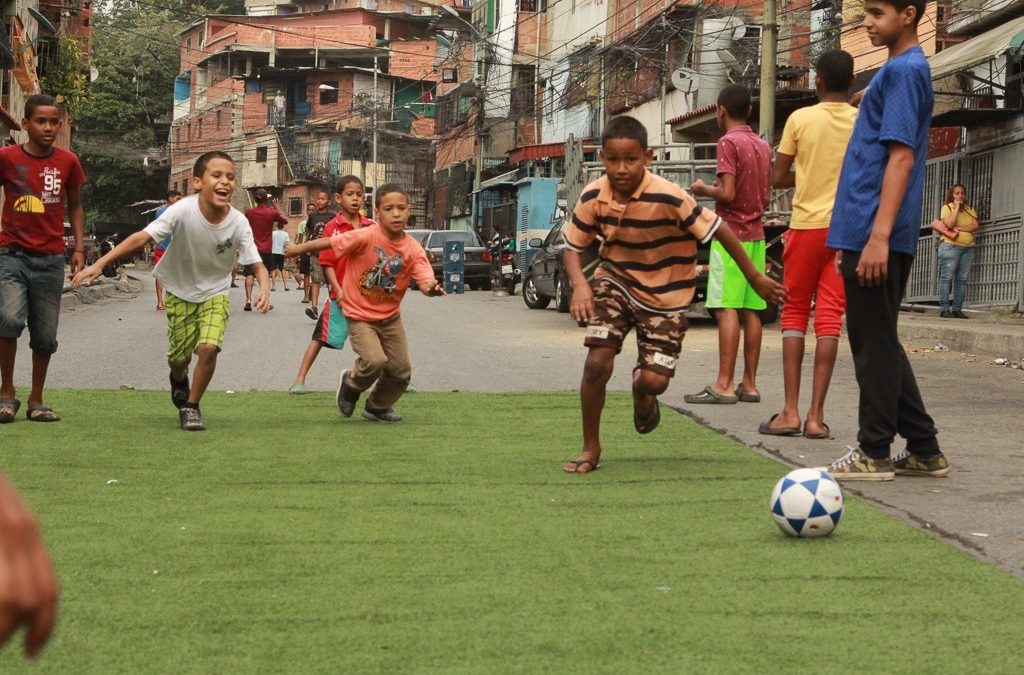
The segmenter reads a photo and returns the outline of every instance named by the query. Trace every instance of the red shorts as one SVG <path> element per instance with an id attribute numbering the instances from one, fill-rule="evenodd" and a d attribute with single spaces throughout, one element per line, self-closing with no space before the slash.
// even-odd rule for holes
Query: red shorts
<path id="1" fill-rule="evenodd" d="M 786 233 L 783 256 L 784 270 L 783 283 L 789 295 L 783 307 L 781 319 L 782 331 L 793 331 L 806 334 L 813 304 L 814 318 L 814 332 L 817 337 L 839 337 L 845 308 L 845 292 L 842 278 L 835 270 L 835 251 L 825 247 L 828 228 L 809 230 L 790 230 Z"/>

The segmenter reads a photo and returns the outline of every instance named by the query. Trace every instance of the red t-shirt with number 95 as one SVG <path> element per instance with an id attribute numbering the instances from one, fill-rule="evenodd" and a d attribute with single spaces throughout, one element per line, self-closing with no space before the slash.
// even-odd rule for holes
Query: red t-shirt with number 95
<path id="1" fill-rule="evenodd" d="M 78 158 L 74 153 L 55 146 L 50 156 L 42 157 L 31 155 L 20 145 L 0 147 L 0 180 L 4 193 L 0 246 L 17 245 L 33 253 L 64 254 L 64 238 L 65 203 L 67 190 L 85 183 L 85 176 Z"/>

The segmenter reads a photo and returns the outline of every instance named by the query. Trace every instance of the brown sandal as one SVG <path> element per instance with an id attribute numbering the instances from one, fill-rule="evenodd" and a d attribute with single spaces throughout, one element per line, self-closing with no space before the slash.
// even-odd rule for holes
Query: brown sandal
<path id="1" fill-rule="evenodd" d="M 31 421 L 36 422 L 53 422 L 60 421 L 60 417 L 56 415 L 50 407 L 45 405 L 38 405 L 34 406 L 29 406 L 26 413 L 26 418 Z"/>

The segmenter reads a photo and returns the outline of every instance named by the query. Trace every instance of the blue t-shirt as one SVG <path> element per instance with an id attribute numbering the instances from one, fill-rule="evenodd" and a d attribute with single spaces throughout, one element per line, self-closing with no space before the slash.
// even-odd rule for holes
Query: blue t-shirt
<path id="1" fill-rule="evenodd" d="M 171 241 L 172 237 L 169 236 L 154 245 L 154 250 L 166 250 Z M 158 219 L 169 207 L 169 204 L 164 204 L 155 211 L 154 220 Z"/>
<path id="2" fill-rule="evenodd" d="M 829 248 L 861 252 L 868 240 L 880 202 L 882 180 L 888 161 L 888 143 L 898 143 L 914 149 L 914 162 L 905 193 L 890 236 L 890 251 L 915 255 L 921 226 L 920 222 L 928 137 L 933 106 L 933 93 L 929 66 L 921 48 L 916 46 L 889 60 L 874 76 L 861 102 L 858 117 L 846 152 L 838 185 L 827 242 Z"/>

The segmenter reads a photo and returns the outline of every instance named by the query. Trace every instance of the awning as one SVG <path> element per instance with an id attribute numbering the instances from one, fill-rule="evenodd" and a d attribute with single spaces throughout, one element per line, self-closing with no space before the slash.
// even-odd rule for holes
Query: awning
<path id="1" fill-rule="evenodd" d="M 1019 109 L 1009 109 L 1001 108 L 997 109 L 988 108 L 984 109 L 958 109 L 950 110 L 934 116 L 931 124 L 932 128 L 943 127 L 962 127 L 975 128 L 995 124 L 1021 115 L 1023 111 Z"/>
<path id="2" fill-rule="evenodd" d="M 514 188 L 518 170 L 514 170 L 481 182 L 479 191 L 503 188 Z"/>
<path id="3" fill-rule="evenodd" d="M 509 164 L 515 165 L 523 161 L 543 159 L 565 156 L 565 143 L 549 143 L 545 144 L 528 145 L 517 147 L 509 152 Z"/>
<path id="4" fill-rule="evenodd" d="M 1020 17 L 1007 22 L 999 27 L 973 37 L 962 43 L 944 50 L 929 58 L 932 79 L 936 80 L 985 62 L 1008 51 L 1012 51 L 1019 55 L 1024 47 L 1024 17 Z"/>

